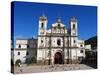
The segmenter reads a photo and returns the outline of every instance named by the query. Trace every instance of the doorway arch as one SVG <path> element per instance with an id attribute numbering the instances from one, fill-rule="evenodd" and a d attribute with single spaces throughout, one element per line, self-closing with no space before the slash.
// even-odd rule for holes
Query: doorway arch
<path id="1" fill-rule="evenodd" d="M 54 64 L 62 64 L 63 63 L 62 54 L 61 52 L 56 52 L 54 58 Z"/>

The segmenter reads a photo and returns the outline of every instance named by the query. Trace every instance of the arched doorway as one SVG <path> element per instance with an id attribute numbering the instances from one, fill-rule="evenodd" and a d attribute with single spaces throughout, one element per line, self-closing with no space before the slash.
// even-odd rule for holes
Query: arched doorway
<path id="1" fill-rule="evenodd" d="M 62 64 L 63 63 L 62 54 L 61 52 L 56 52 L 54 58 L 54 64 Z"/>

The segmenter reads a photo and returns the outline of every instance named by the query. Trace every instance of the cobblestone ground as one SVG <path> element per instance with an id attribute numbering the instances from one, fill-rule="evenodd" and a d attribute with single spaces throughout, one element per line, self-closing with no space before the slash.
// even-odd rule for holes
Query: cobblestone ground
<path id="1" fill-rule="evenodd" d="M 80 70 L 91 69 L 95 69 L 91 67 L 84 64 L 67 64 L 65 65 L 53 65 L 55 66 L 51 65 L 47 65 L 43 66 L 45 65 L 39 66 L 30 66 L 22 65 L 22 67 L 16 67 L 14 68 L 14 72 L 15 74 L 24 73 L 33 73 L 46 72 L 60 71 L 64 71 L 75 70 Z"/>

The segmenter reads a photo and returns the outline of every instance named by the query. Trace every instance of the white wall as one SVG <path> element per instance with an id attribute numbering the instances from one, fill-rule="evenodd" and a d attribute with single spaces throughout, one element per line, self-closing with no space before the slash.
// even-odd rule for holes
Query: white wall
<path id="1" fill-rule="evenodd" d="M 91 50 L 91 45 L 89 44 L 90 45 L 85 45 L 85 49 L 87 50 Z"/>
<path id="2" fill-rule="evenodd" d="M 21 48 L 27 48 L 27 45 L 25 44 L 20 44 Z M 19 48 L 19 44 L 18 45 L 17 43 L 16 48 Z"/>
<path id="3" fill-rule="evenodd" d="M 16 44 L 27 44 L 28 42 L 28 40 L 21 39 L 17 39 L 16 42 Z"/>
<path id="4" fill-rule="evenodd" d="M 77 56 L 80 57 L 85 57 L 85 50 L 83 49 L 78 49 L 77 52 Z M 81 53 L 81 50 L 83 50 L 83 53 Z"/>
<path id="5" fill-rule="evenodd" d="M 15 50 L 14 53 L 14 65 L 16 61 L 16 60 L 20 59 L 22 62 L 23 63 L 24 63 L 26 58 L 26 54 L 27 50 Z M 20 55 L 18 55 L 18 52 L 20 52 Z"/>
<path id="6" fill-rule="evenodd" d="M 19 45 L 21 45 L 21 48 L 27 48 L 28 40 L 21 39 L 17 39 L 16 42 L 16 48 L 19 48 Z"/>

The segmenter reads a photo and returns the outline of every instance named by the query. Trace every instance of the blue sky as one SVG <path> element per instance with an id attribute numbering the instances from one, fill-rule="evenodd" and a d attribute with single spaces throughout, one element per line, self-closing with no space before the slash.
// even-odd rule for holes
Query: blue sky
<path id="1" fill-rule="evenodd" d="M 44 13 L 46 17 L 47 15 L 48 20 L 48 24 L 47 27 L 50 28 L 52 23 L 54 23 L 55 22 L 57 18 L 61 18 L 62 22 L 63 23 L 65 24 L 67 29 L 71 26 L 69 26 L 69 21 L 71 17 L 75 16 L 77 18 L 78 22 L 78 32 L 79 38 L 83 39 L 87 39 L 91 37 L 96 35 L 97 33 L 97 7 L 93 6 L 87 6 L 65 5 L 59 4 L 61 5 L 55 4 L 49 4 L 41 3 L 25 2 L 15 2 L 14 5 L 14 37 L 17 38 L 24 38 L 22 37 L 27 38 L 31 38 L 32 36 L 36 37 L 38 33 L 38 23 L 39 17 L 43 15 Z"/>

